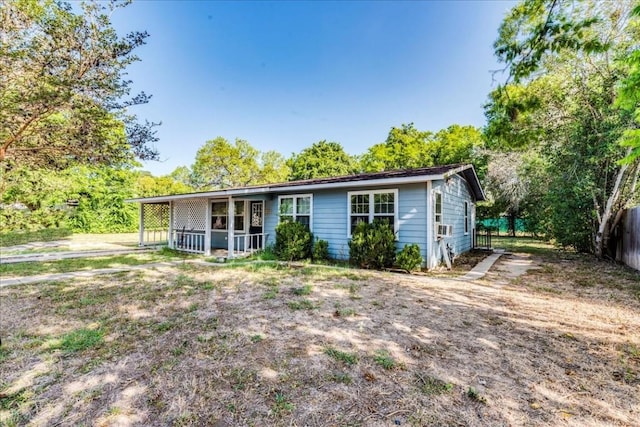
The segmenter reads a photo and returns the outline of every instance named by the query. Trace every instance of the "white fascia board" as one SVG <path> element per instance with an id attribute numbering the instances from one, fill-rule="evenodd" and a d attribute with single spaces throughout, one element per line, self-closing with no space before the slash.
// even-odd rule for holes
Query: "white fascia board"
<path id="1" fill-rule="evenodd" d="M 165 202 L 175 200 L 201 198 L 212 198 L 230 196 L 293 192 L 304 193 L 315 190 L 336 189 L 355 187 L 376 187 L 405 184 L 444 179 L 445 175 L 439 174 L 437 175 L 421 175 L 405 177 L 396 177 L 368 180 L 345 181 L 339 182 L 299 185 L 270 187 L 269 186 L 254 188 L 242 188 L 201 193 L 195 193 L 166 196 L 161 196 L 145 198 L 135 198 L 124 200 L 128 202 L 152 203 Z"/>
<path id="2" fill-rule="evenodd" d="M 378 179 L 372 180 L 352 181 L 348 181 L 332 183 L 324 183 L 304 185 L 280 187 L 271 188 L 269 192 L 288 192 L 295 191 L 306 192 L 316 190 L 333 189 L 359 187 L 375 187 L 395 185 L 429 181 L 430 180 L 442 179 L 443 175 L 423 175 L 419 176 L 403 177 Z"/>
<path id="3" fill-rule="evenodd" d="M 463 165 L 463 166 L 453 169 L 443 174 L 443 177 L 446 178 L 453 175 L 458 174 L 470 168 L 473 173 L 475 181 L 478 183 L 478 186 L 482 200 L 486 200 L 486 196 L 483 190 L 476 172 L 472 165 Z"/>
<path id="4" fill-rule="evenodd" d="M 449 177 L 459 173 L 467 169 L 471 168 L 471 165 L 463 165 L 457 168 L 453 169 L 452 169 L 443 174 L 443 178 L 445 179 Z"/>

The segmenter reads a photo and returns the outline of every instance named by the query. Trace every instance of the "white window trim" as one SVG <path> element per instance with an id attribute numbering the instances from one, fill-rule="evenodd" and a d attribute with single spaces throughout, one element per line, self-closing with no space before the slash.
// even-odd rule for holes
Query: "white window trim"
<path id="1" fill-rule="evenodd" d="M 309 231 L 313 232 L 313 193 L 307 193 L 305 194 L 298 194 L 282 195 L 278 196 L 278 202 L 277 206 L 279 222 L 281 222 L 281 215 L 280 208 L 282 199 L 293 199 L 293 212 L 292 214 L 294 222 L 297 217 L 297 198 L 308 197 L 310 198 L 310 211 L 309 215 L 310 219 L 309 224 Z M 301 216 L 306 216 L 305 214 Z"/>
<path id="2" fill-rule="evenodd" d="M 234 230 L 234 233 L 243 233 L 243 234 L 247 232 L 247 226 L 246 228 L 247 220 L 247 203 L 248 199 L 233 199 L 233 203 L 240 202 L 244 202 L 244 211 L 243 218 L 244 216 L 243 226 L 243 230 Z M 227 225 L 228 223 L 228 215 L 229 211 L 228 200 L 223 200 L 221 199 L 217 200 L 213 199 L 210 203 L 213 208 L 213 203 L 227 203 Z M 222 229 L 213 229 L 213 227 L 210 231 L 220 233 L 228 233 L 228 228 Z M 212 212 L 211 218 L 214 216 Z M 235 213 L 235 206 L 234 208 L 234 215 Z M 238 216 L 237 214 L 233 216 Z M 235 220 L 234 225 L 235 227 Z"/>
<path id="3" fill-rule="evenodd" d="M 445 220 L 444 219 L 444 201 L 443 192 L 440 190 L 433 190 L 433 227 L 433 232 L 434 240 L 437 240 L 438 232 L 438 224 L 439 224 L 436 220 L 437 211 L 436 210 L 437 203 L 436 202 L 436 198 L 439 193 L 441 200 L 440 208 L 441 206 L 440 217 L 441 221 Z M 442 222 L 439 223 L 442 224 Z"/>
<path id="4" fill-rule="evenodd" d="M 470 216 L 470 205 L 468 201 L 464 201 L 464 235 L 468 235 L 471 227 L 469 222 Z"/>
<path id="5" fill-rule="evenodd" d="M 351 197 L 354 195 L 359 195 L 366 194 L 370 195 L 369 200 L 369 223 L 372 223 L 375 215 L 374 212 L 374 194 L 381 194 L 394 193 L 394 230 L 397 241 L 399 234 L 399 220 L 398 197 L 398 188 L 393 189 L 372 190 L 352 191 L 347 193 L 347 237 L 352 238 L 351 229 Z"/>

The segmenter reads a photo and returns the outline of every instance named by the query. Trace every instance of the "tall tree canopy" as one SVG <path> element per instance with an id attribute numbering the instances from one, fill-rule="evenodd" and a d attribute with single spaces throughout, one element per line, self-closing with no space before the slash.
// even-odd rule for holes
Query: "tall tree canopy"
<path id="1" fill-rule="evenodd" d="M 222 137 L 218 137 L 205 143 L 197 152 L 195 161 L 191 169 L 191 182 L 193 187 L 198 190 L 217 189 L 285 181 L 288 174 L 288 168 L 282 155 L 274 151 L 262 153 L 244 140 L 238 139 L 232 144 Z"/>
<path id="2" fill-rule="evenodd" d="M 623 58 L 623 60 L 629 68 L 628 76 L 621 82 L 616 105 L 622 109 L 633 114 L 635 118 L 635 126 L 625 131 L 621 140 L 621 145 L 629 148 L 629 152 L 622 162 L 628 164 L 640 158 L 640 47 L 636 46 L 627 58 Z M 636 26 L 640 26 L 640 3 L 632 10 L 631 17 L 632 21 Z"/>
<path id="3" fill-rule="evenodd" d="M 472 163 L 480 177 L 485 177 L 487 162 L 484 150 L 484 137 L 481 130 L 472 126 L 463 126 L 455 124 L 445 129 L 438 131 L 428 145 L 428 149 L 431 165 L 441 165 L 463 163 Z"/>
<path id="4" fill-rule="evenodd" d="M 145 43 L 148 33 L 135 31 L 120 38 L 111 25 L 109 15 L 117 8 L 127 4 L 118 2 L 102 3 L 98 2 L 80 3 L 78 13 L 67 3 L 51 0 L 5 0 L 0 5 L 0 162 L 60 169 L 76 163 L 122 163 L 130 160 L 134 155 L 142 159 L 156 159 L 157 153 L 149 144 L 156 141 L 153 123 L 139 121 L 128 107 L 148 102 L 149 96 L 144 93 L 131 95 L 131 82 L 125 78 L 125 69 L 138 59 L 133 50 Z"/>
<path id="5" fill-rule="evenodd" d="M 150 197 L 164 195 L 188 193 L 193 191 L 193 188 L 186 184 L 173 178 L 171 175 L 156 177 L 148 172 L 144 171 L 135 173 L 136 177 L 134 189 L 135 197 Z"/>
<path id="6" fill-rule="evenodd" d="M 597 15 L 587 12 L 584 5 L 576 5 L 580 1 L 570 0 L 524 0 L 511 9 L 501 24 L 499 30 L 499 37 L 494 44 L 495 52 L 500 61 L 504 63 L 511 79 L 517 82 L 528 77 L 539 69 L 541 65 L 550 56 L 568 50 L 590 53 L 606 51 L 609 40 L 601 38 L 593 32 L 589 31 L 600 20 Z"/>
<path id="7" fill-rule="evenodd" d="M 136 182 L 141 174 L 128 167 L 94 166 L 80 165 L 56 171 L 25 166 L 15 166 L 3 182 L 4 187 L 0 201 L 0 221 L 3 231 L 15 231 L 64 226 L 79 232 L 120 232 L 133 231 L 137 228 L 138 210 L 134 204 L 123 201 L 136 195 Z"/>
<path id="8" fill-rule="evenodd" d="M 362 157 L 362 169 L 368 172 L 424 167 L 439 165 L 462 163 L 472 163 L 482 177 L 486 168 L 486 160 L 482 150 L 484 146 L 483 134 L 480 130 L 472 126 L 453 125 L 436 133 L 416 129 L 413 123 L 402 125 L 398 128 L 394 126 L 390 131 L 385 142 L 373 145 L 368 150 Z"/>
<path id="9" fill-rule="evenodd" d="M 287 162 L 291 170 L 288 180 L 299 180 L 352 174 L 358 171 L 358 164 L 354 157 L 347 154 L 340 143 L 322 140 L 304 149 L 298 154 L 293 154 Z"/>
<path id="10" fill-rule="evenodd" d="M 402 124 L 400 128 L 392 127 L 385 142 L 373 145 L 368 150 L 362 157 L 362 168 L 367 172 L 372 172 L 431 166 L 432 162 L 428 154 L 427 144 L 431 139 L 433 135 L 430 131 L 421 131 L 415 128 L 413 123 Z"/>
<path id="11" fill-rule="evenodd" d="M 640 168 L 637 160 L 621 165 L 619 161 L 631 152 L 618 144 L 623 134 L 634 127 L 632 114 L 615 106 L 616 88 L 630 74 L 626 60 L 640 41 L 637 23 L 629 19 L 630 2 L 614 2 L 554 0 L 525 0 L 515 7 L 502 24 L 499 40 L 495 43 L 497 56 L 507 64 L 513 82 L 492 92 L 486 111 L 488 122 L 486 132 L 490 147 L 502 150 L 514 149 L 528 153 L 526 158 L 537 161 L 538 168 L 522 166 L 518 172 L 522 181 L 529 181 L 534 172 L 536 185 L 546 187 L 544 195 L 537 204 L 529 203 L 529 208 L 538 210 L 536 217 L 543 221 L 547 233 L 561 244 L 573 246 L 579 250 L 595 252 L 598 256 L 614 255 L 615 245 L 610 239 L 624 209 L 638 200 L 637 184 Z M 540 215 L 540 210 L 545 210 L 549 215 Z"/>

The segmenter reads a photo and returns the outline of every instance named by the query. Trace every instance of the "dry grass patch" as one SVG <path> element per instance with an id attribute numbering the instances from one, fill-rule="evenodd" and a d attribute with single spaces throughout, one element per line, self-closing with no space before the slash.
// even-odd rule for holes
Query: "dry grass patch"
<path id="1" fill-rule="evenodd" d="M 513 279 L 498 269 L 479 282 L 336 269 L 290 268 L 268 263 L 212 268 L 193 264 L 65 282 L 0 288 L 3 316 L 0 356 L 0 422 L 9 425 L 99 424 L 104 425 L 395 425 L 632 425 L 640 415 L 640 304 L 633 281 L 638 277 L 617 266 L 593 266 L 591 261 L 574 259 L 536 262 L 541 267 Z M 582 278 L 595 281 L 587 286 L 575 280 Z"/>

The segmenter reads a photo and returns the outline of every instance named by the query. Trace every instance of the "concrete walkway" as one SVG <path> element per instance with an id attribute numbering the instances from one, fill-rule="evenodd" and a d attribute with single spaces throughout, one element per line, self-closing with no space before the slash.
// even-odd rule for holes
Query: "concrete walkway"
<path id="1" fill-rule="evenodd" d="M 130 243 L 125 244 L 121 243 L 98 241 L 75 241 L 66 239 L 68 240 L 60 240 L 41 242 L 33 242 L 12 246 L 0 247 L 0 254 L 7 255 L 17 252 L 23 252 L 28 251 L 34 253 L 40 250 L 47 251 L 55 250 L 68 251 L 101 250 L 114 249 L 112 250 L 123 249 L 130 249 L 138 244 Z"/>
<path id="2" fill-rule="evenodd" d="M 12 255 L 4 255 L 0 256 L 0 264 L 6 264 L 26 262 L 49 261 L 54 261 L 67 259 L 93 257 L 108 256 L 134 253 L 151 251 L 157 249 L 150 247 L 146 247 L 144 248 L 134 248 L 120 249 L 98 250 L 74 251 L 36 253 Z"/>
<path id="3" fill-rule="evenodd" d="M 152 268 L 166 267 L 170 267 L 183 262 L 182 260 L 175 261 L 161 262 L 113 268 L 96 269 L 92 270 L 71 272 L 50 274 L 27 276 L 9 279 L 0 279 L 0 288 L 10 286 L 42 282 L 64 280 L 79 278 L 86 278 L 101 275 L 140 270 L 144 270 Z"/>
<path id="4" fill-rule="evenodd" d="M 479 263 L 463 276 L 459 276 L 456 280 L 463 280 L 467 281 L 476 280 L 481 278 L 485 276 L 489 270 L 500 257 L 504 254 L 504 250 L 496 249 L 494 253 L 489 256 Z"/>

